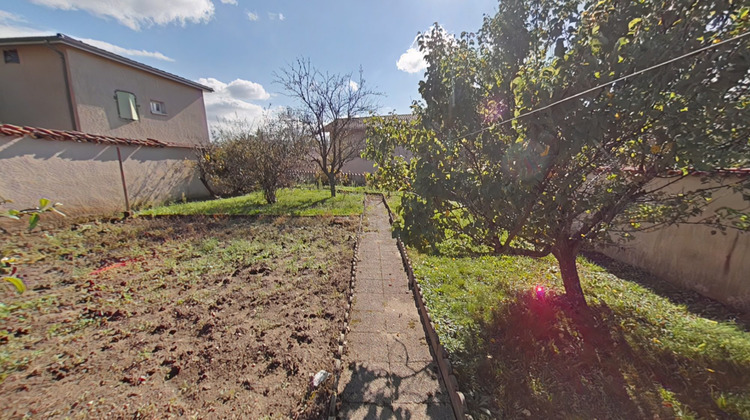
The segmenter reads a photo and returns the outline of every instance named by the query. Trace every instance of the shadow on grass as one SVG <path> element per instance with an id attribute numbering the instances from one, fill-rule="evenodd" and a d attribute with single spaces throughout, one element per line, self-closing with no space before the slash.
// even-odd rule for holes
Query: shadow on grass
<path id="1" fill-rule="evenodd" d="M 509 297 L 508 304 L 497 309 L 486 322 L 481 323 L 473 338 L 467 338 L 466 353 L 456 356 L 469 362 L 456 370 L 460 381 L 472 381 L 475 389 L 486 389 L 485 406 L 493 412 L 491 417 L 512 418 L 674 418 L 686 405 L 703 418 L 734 418 L 717 406 L 712 395 L 714 389 L 741 389 L 747 386 L 746 372 L 738 372 L 738 368 L 728 362 L 711 373 L 690 359 L 650 344 L 647 338 L 631 336 L 619 321 L 626 315 L 614 313 L 606 304 L 592 305 L 588 310 L 571 307 L 564 297 L 554 296 L 541 300 L 531 293 L 519 293 Z M 481 403 L 481 396 L 473 396 L 469 409 L 477 414 L 476 405 Z"/>
<path id="2" fill-rule="evenodd" d="M 696 292 L 673 284 L 659 278 L 643 270 L 625 263 L 620 262 L 600 253 L 594 252 L 585 252 L 584 257 L 588 260 L 600 266 L 610 273 L 620 278 L 640 285 L 678 305 L 685 305 L 688 311 L 705 318 L 721 322 L 726 321 L 733 321 L 746 332 L 750 332 L 750 315 L 735 310 L 713 299 L 703 296 Z"/>

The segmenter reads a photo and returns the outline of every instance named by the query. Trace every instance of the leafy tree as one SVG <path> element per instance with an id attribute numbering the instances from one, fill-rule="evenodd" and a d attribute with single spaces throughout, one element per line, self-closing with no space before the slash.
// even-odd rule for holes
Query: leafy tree
<path id="1" fill-rule="evenodd" d="M 299 59 L 276 74 L 276 82 L 284 88 L 289 96 L 299 101 L 298 113 L 300 120 L 308 129 L 314 140 L 316 150 L 312 159 L 329 181 L 331 196 L 335 196 L 336 177 L 346 163 L 359 156 L 364 145 L 354 139 L 351 135 L 353 118 L 374 112 L 377 108 L 373 100 L 379 93 L 369 89 L 363 77 L 361 68 L 355 81 L 353 73 L 339 74 L 322 72 L 312 65 L 309 59 Z"/>
<path id="2" fill-rule="evenodd" d="M 309 134 L 293 111 L 286 109 L 273 116 L 266 117 L 257 128 L 253 128 L 247 121 L 237 120 L 224 122 L 213 133 L 215 141 L 199 149 L 198 166 L 201 178 L 213 196 L 217 194 L 239 195 L 245 194 L 259 189 L 263 191 L 265 199 L 269 204 L 276 203 L 276 191 L 280 188 L 291 185 L 294 180 L 294 175 L 309 147 Z"/>
<path id="3" fill-rule="evenodd" d="M 370 127 L 368 157 L 377 159 L 383 173 L 406 173 L 407 193 L 403 200 L 405 237 L 415 245 L 429 248 L 453 231 L 474 249 L 497 254 L 542 257 L 551 254 L 558 260 L 566 293 L 574 304 L 585 305 L 575 261 L 581 247 L 592 241 L 610 240 L 664 224 L 705 223 L 721 228 L 748 229 L 748 214 L 737 209 L 722 209 L 714 215 L 700 216 L 714 193 L 723 188 L 749 192 L 749 179 L 688 191 L 676 191 L 673 184 L 696 170 L 706 171 L 704 181 L 719 176 L 714 169 L 743 167 L 750 164 L 750 51 L 746 38 L 721 45 L 622 80 L 617 78 L 750 31 L 747 2 L 677 2 L 662 0 L 639 1 L 501 0 L 496 16 L 486 16 L 478 33 L 449 37 L 438 26 L 418 39 L 429 66 L 418 88 L 423 98 L 412 107 L 419 120 L 411 123 L 376 118 Z M 411 162 L 393 162 L 385 157 L 397 144 L 408 148 L 414 156 Z"/>

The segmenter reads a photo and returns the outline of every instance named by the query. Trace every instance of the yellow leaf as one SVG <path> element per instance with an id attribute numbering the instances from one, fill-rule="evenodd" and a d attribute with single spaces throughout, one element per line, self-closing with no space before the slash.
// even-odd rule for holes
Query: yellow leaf
<path id="1" fill-rule="evenodd" d="M 651 145 L 651 153 L 653 154 L 657 154 L 661 151 L 661 147 L 657 145 L 653 145 L 652 147 Z"/>
<path id="2" fill-rule="evenodd" d="M 26 291 L 26 287 L 22 280 L 16 277 L 3 277 L 3 281 L 4 280 L 13 284 L 18 292 L 19 293 L 23 293 Z"/>

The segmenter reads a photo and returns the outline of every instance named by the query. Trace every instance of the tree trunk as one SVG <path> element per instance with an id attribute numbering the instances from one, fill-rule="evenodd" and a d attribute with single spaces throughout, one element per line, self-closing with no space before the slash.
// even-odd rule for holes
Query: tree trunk
<path id="1" fill-rule="evenodd" d="M 201 175 L 200 174 L 199 179 L 202 183 L 211 196 L 215 199 L 220 198 L 213 190 L 210 186 L 205 176 Z"/>
<path id="2" fill-rule="evenodd" d="M 275 189 L 271 189 L 269 188 L 264 191 L 265 198 L 268 204 L 275 204 L 277 200 L 276 197 L 276 191 Z"/>
<path id="3" fill-rule="evenodd" d="M 331 197 L 335 197 L 336 195 L 336 188 L 335 190 L 336 183 L 335 174 L 332 172 L 328 174 L 329 185 L 330 187 Z"/>
<path id="4" fill-rule="evenodd" d="M 581 286 L 576 264 L 577 248 L 576 244 L 563 243 L 554 248 L 552 252 L 558 261 L 565 290 L 567 296 L 574 305 L 578 306 L 587 307 L 587 305 Z"/>

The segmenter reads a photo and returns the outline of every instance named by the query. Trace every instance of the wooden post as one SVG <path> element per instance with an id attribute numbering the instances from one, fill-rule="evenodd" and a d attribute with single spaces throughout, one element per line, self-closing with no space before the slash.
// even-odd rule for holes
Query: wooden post
<path id="1" fill-rule="evenodd" d="M 128 195 L 125 177 L 124 172 L 122 159 L 120 150 L 119 146 L 116 148 L 118 159 L 122 185 L 124 194 L 126 210 L 125 213 L 125 218 L 129 217 L 131 213 Z"/>

